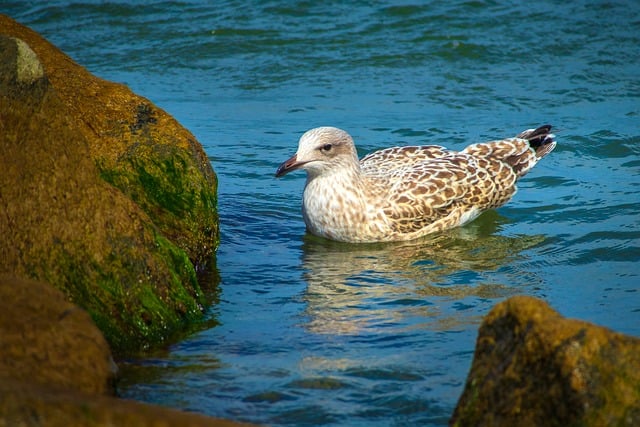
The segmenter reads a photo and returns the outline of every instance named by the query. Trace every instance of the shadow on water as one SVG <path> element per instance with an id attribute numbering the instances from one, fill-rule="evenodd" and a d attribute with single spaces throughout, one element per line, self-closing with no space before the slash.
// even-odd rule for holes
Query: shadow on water
<path id="1" fill-rule="evenodd" d="M 528 235 L 508 236 L 497 234 L 502 219 L 495 211 L 486 213 L 473 223 L 465 227 L 447 231 L 415 241 L 378 244 L 349 244 L 333 242 L 311 236 L 305 236 L 302 261 L 303 277 L 307 284 L 305 295 L 309 320 L 305 327 L 313 333 L 352 334 L 393 320 L 389 318 L 413 316 L 434 320 L 431 326 L 439 330 L 454 329 L 456 324 L 469 322 L 469 317 L 461 318 L 458 312 L 443 312 L 443 305 L 453 305 L 464 308 L 466 299 L 493 300 L 522 292 L 522 288 L 536 282 L 535 273 L 526 270 L 526 256 L 523 252 L 546 241 L 545 235 Z"/>

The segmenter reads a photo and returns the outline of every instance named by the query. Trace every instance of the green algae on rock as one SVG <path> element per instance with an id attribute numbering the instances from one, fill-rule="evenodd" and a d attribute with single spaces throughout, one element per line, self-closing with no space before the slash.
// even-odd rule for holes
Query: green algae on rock
<path id="1" fill-rule="evenodd" d="M 66 108 L 65 113 L 87 142 L 90 156 L 100 170 L 100 176 L 129 196 L 145 211 L 164 235 L 186 252 L 196 266 L 204 269 L 213 256 L 219 242 L 217 207 L 217 178 L 204 151 L 193 135 L 172 117 L 146 99 L 133 93 L 124 85 L 104 80 L 93 75 L 35 32 L 0 13 L 0 33 L 23 40 L 37 56 L 51 85 Z"/>
<path id="2" fill-rule="evenodd" d="M 67 426 L 71 425 L 94 426 L 237 426 L 243 424 L 131 401 L 114 398 L 115 365 L 108 345 L 102 334 L 85 311 L 66 300 L 65 295 L 51 285 L 0 273 L 0 387 L 0 426 Z"/>
<path id="3" fill-rule="evenodd" d="M 35 33 L 0 14 L 0 168 L 0 203 L 4 210 L 0 218 L 0 232 L 4 240 L 0 248 L 0 271 L 44 281 L 63 291 L 68 299 L 87 310 L 116 352 L 134 351 L 156 345 L 202 316 L 207 297 L 198 284 L 193 263 L 204 266 L 213 255 L 218 239 L 215 176 L 198 143 L 167 114 L 158 110 L 131 110 L 136 119 L 127 120 L 126 107 L 146 103 L 124 87 L 95 78 Z M 123 139 L 108 135 L 114 127 L 131 129 L 122 123 L 137 123 Z M 152 136 L 143 141 L 131 136 L 145 131 Z M 136 173 L 125 175 L 132 164 Z M 155 123 L 159 129 L 142 129 Z"/>
<path id="4" fill-rule="evenodd" d="M 494 307 L 480 326 L 474 358 L 464 391 L 458 403 L 450 423 L 454 426 L 567 426 L 640 425 L 640 340 L 582 321 L 564 318 L 542 301 L 532 297 L 519 296 L 510 298 Z"/>
<path id="5" fill-rule="evenodd" d="M 145 144 L 132 146 L 114 165 L 98 158 L 97 163 L 102 179 L 120 189 L 154 219 L 154 222 L 162 224 L 162 231 L 172 242 L 185 250 L 198 268 L 207 268 L 218 239 L 218 220 L 215 214 L 217 203 L 214 178 L 205 188 L 199 180 L 193 179 L 193 175 L 200 173 L 193 169 L 191 154 L 175 146 Z"/>

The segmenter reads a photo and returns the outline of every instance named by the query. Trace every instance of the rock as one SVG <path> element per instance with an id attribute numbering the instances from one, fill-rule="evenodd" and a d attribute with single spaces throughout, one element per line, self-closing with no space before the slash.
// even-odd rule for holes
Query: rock
<path id="1" fill-rule="evenodd" d="M 50 389 L 3 380 L 0 384 L 0 426 L 34 426 L 62 427 L 73 426 L 96 427 L 184 427 L 238 427 L 249 425 L 231 421 L 208 417 L 197 414 L 99 395 L 86 395 L 71 391 Z"/>
<path id="2" fill-rule="evenodd" d="M 563 318 L 543 301 L 532 297 L 519 296 L 510 298 L 494 307 L 480 326 L 473 363 L 464 390 L 450 422 L 454 426 L 571 426 L 640 425 L 640 340 L 582 321 Z"/>
<path id="3" fill-rule="evenodd" d="M 114 398 L 115 367 L 107 340 L 118 351 L 132 351 L 157 343 L 200 315 L 204 299 L 191 260 L 204 266 L 217 244 L 217 218 L 215 214 L 215 176 L 195 139 L 184 142 L 187 132 L 161 111 L 122 88 L 96 79 L 31 31 L 0 14 L 0 256 L 0 426 L 114 426 L 233 426 L 237 423 Z M 118 137 L 108 133 L 115 129 L 131 130 L 119 146 Z M 195 214 L 183 222 L 177 219 L 185 208 L 194 209 Z M 133 125 L 129 124 L 125 108 L 135 102 Z M 114 174 L 129 181 L 120 189 Z M 188 222 L 201 217 L 203 228 Z M 135 131 L 146 134 L 136 140 Z M 169 170 L 166 178 L 156 176 Z"/>
<path id="4" fill-rule="evenodd" d="M 217 207 L 217 178 L 204 151 L 193 135 L 168 114 L 146 99 L 131 92 L 126 86 L 101 79 L 91 74 L 35 32 L 0 13 L 0 33 L 23 41 L 37 56 L 48 79 L 65 108 L 65 114 L 83 136 L 90 150 L 90 155 L 102 178 L 115 186 L 137 203 L 152 219 L 163 235 L 186 252 L 195 265 L 202 268 L 208 263 L 219 242 Z"/>
<path id="5" fill-rule="evenodd" d="M 55 388 L 77 390 L 84 393 L 103 394 L 113 393 L 116 370 L 109 347 L 102 334 L 85 311 L 67 301 L 62 292 L 45 283 L 0 274 L 0 361 L 0 383 L 5 383 L 9 377 L 17 382 L 27 382 Z"/>
<path id="6" fill-rule="evenodd" d="M 120 400 L 112 397 L 115 368 L 107 342 L 85 311 L 67 301 L 62 293 L 48 284 L 0 274 L 0 426 L 67 426 L 71 425 L 94 426 L 234 426 L 239 424 L 231 422 L 135 402 Z"/>
<path id="7" fill-rule="evenodd" d="M 137 98 L 94 78 L 32 32 L 0 14 L 0 237 L 0 426 L 79 426 L 232 426 L 238 423 L 112 398 L 116 368 L 107 341 L 95 324 L 99 326 L 117 351 L 132 351 L 155 344 L 181 328 L 185 323 L 199 317 L 204 298 L 188 255 L 196 262 L 206 263 L 217 243 L 217 221 L 214 207 L 202 221 L 208 229 L 202 230 L 187 221 L 173 223 L 179 231 L 168 232 L 172 218 L 153 202 L 165 198 L 175 204 L 172 214 L 187 206 L 198 212 L 198 205 L 210 207 L 215 203 L 215 176 L 208 165 L 201 170 L 193 165 L 202 160 L 195 140 L 184 146 L 169 138 L 153 147 L 153 136 L 127 146 L 114 143 L 101 148 L 113 155 L 111 168 L 101 167 L 107 158 L 88 135 L 88 126 L 103 130 L 126 124 L 116 118 L 119 111 L 124 114 L 123 99 L 134 102 Z M 131 129 L 155 135 L 174 132 L 177 141 L 187 132 L 174 123 L 153 131 L 147 124 L 171 120 L 150 105 L 136 111 L 138 119 Z M 104 177 L 120 169 L 126 172 L 139 145 L 147 151 L 135 164 L 153 188 L 146 188 L 131 175 L 125 192 Z M 84 91 L 95 90 L 93 103 L 107 102 L 113 116 L 106 117 L 82 103 L 81 119 L 63 77 L 66 71 L 81 96 L 92 97 Z M 175 166 L 164 155 L 173 155 L 184 170 L 176 168 L 167 185 L 153 174 Z M 181 185 L 190 204 L 181 204 L 170 185 Z M 188 194 L 199 185 L 199 195 Z M 192 178 L 194 187 L 181 183 Z M 41 62 L 43 52 L 50 62 Z M 176 239 L 178 246 L 165 236 Z"/>
<path id="8" fill-rule="evenodd" d="M 15 39 L 17 51 L 16 56 L 16 84 L 26 85 L 33 84 L 44 77 L 44 71 L 40 62 L 36 55 L 29 47 L 26 43 L 19 39 Z"/>
<path id="9" fill-rule="evenodd" d="M 0 272 L 46 282 L 61 290 L 69 300 L 87 310 L 115 352 L 134 351 L 158 344 L 190 323 L 201 318 L 206 298 L 197 281 L 193 262 L 204 264 L 217 244 L 217 218 L 215 212 L 215 176 L 198 143 L 168 115 L 124 87 L 95 78 L 35 33 L 0 14 L 0 218 Z"/>

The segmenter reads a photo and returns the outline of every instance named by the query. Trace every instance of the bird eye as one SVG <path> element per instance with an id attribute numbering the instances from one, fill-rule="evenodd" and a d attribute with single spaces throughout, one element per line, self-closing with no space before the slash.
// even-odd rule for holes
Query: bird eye
<path id="1" fill-rule="evenodd" d="M 321 151 L 326 152 L 330 151 L 332 148 L 332 144 L 328 144 L 330 143 L 323 145 L 320 149 Z"/>

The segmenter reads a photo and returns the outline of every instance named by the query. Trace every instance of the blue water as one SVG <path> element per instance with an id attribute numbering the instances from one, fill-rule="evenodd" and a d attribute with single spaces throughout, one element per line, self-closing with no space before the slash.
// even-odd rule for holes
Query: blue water
<path id="1" fill-rule="evenodd" d="M 478 326 L 489 309 L 508 296 L 524 294 L 542 298 L 564 315 L 586 320 L 640 337 L 640 5 L 635 1 L 518 2 L 464 1 L 405 4 L 386 2 L 183 1 L 87 2 L 1 2 L 0 10 L 34 28 L 94 74 L 124 83 L 173 115 L 201 141 L 218 175 L 222 237 L 216 264 L 222 278 L 218 301 L 209 311 L 213 326 L 147 357 L 123 362 L 120 393 L 125 397 L 232 419 L 278 425 L 445 425 L 462 390 L 472 358 Z M 379 245 L 337 244 L 306 236 L 299 208 L 304 179 L 302 172 L 274 180 L 276 166 L 295 152 L 298 137 L 311 126 L 334 125 L 351 132 L 362 153 L 392 145 L 431 143 L 461 150 L 468 143 L 509 136 L 547 121 L 555 125 L 559 146 L 520 182 L 520 191 L 508 205 L 485 214 L 468 226 L 411 243 Z"/>

